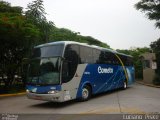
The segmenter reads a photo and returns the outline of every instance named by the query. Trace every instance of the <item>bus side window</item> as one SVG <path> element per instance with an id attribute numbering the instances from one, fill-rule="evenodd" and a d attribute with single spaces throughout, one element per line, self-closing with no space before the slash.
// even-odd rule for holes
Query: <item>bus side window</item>
<path id="1" fill-rule="evenodd" d="M 62 77 L 63 83 L 66 83 L 69 79 L 69 75 L 68 71 L 69 73 L 68 66 L 68 61 L 65 61 L 64 59 L 62 66 L 63 70 L 62 68 Z"/>
<path id="2" fill-rule="evenodd" d="M 100 63 L 103 64 L 117 65 L 120 65 L 120 63 L 118 59 L 115 55 L 114 53 L 107 51 L 101 51 L 100 58 Z"/>
<path id="3" fill-rule="evenodd" d="M 77 66 L 79 62 L 79 46 L 77 45 L 68 45 L 65 50 L 64 57 L 65 59 L 63 63 L 64 65 L 62 67 L 62 73 L 64 73 L 62 76 L 62 80 L 63 82 L 67 82 L 71 80 L 75 74 L 76 70 L 77 70 Z"/>
<path id="4" fill-rule="evenodd" d="M 93 63 L 96 63 L 94 64 L 98 63 L 97 64 L 100 63 L 100 52 L 101 54 L 100 50 L 94 49 L 93 50 Z"/>
<path id="5" fill-rule="evenodd" d="M 120 57 L 122 61 L 125 66 L 129 66 L 127 64 L 127 57 L 122 55 L 120 55 Z"/>
<path id="6" fill-rule="evenodd" d="M 126 55 L 125 59 L 126 57 L 125 64 L 127 66 L 133 66 L 133 62 L 131 57 L 127 57 Z"/>
<path id="7" fill-rule="evenodd" d="M 86 47 L 84 46 L 80 46 L 80 57 L 82 65 L 84 63 L 93 63 L 93 57 L 92 52 L 92 48 Z"/>
<path id="8" fill-rule="evenodd" d="M 104 64 L 105 63 L 104 52 L 105 51 L 100 51 L 99 60 L 99 64 Z"/>
<path id="9" fill-rule="evenodd" d="M 104 54 L 104 63 L 109 64 L 113 64 L 114 59 L 113 58 L 113 53 L 105 51 Z"/>
<path id="10" fill-rule="evenodd" d="M 121 64 L 119 60 L 115 54 L 113 52 L 112 54 L 112 64 L 115 65 L 121 65 Z"/>

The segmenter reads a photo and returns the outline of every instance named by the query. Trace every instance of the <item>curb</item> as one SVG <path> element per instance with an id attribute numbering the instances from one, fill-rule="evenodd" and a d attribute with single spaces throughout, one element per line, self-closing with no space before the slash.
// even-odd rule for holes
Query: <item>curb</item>
<path id="1" fill-rule="evenodd" d="M 5 97 L 16 96 L 25 95 L 27 93 L 25 92 L 21 92 L 21 93 L 9 94 L 4 94 L 0 95 L 0 99 L 2 97 Z"/>
<path id="2" fill-rule="evenodd" d="M 142 82 L 136 81 L 136 83 L 137 83 L 148 86 L 158 88 L 160 88 L 160 86 L 156 86 L 156 85 L 149 84 Z"/>

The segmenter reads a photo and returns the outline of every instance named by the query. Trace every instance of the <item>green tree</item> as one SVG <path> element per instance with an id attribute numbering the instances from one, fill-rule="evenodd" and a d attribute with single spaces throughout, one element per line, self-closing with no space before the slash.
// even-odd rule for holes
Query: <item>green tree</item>
<path id="1" fill-rule="evenodd" d="M 58 41 L 67 40 L 81 42 L 96 45 L 109 48 L 109 45 L 106 44 L 101 42 L 98 40 L 89 36 L 80 36 L 78 32 L 74 32 L 68 29 L 64 28 L 59 28 L 55 27 L 53 22 L 51 21 L 47 21 L 46 16 L 45 18 L 46 13 L 43 4 L 43 0 L 36 0 L 31 3 L 28 4 L 27 11 L 25 13 L 26 17 L 31 21 L 40 29 L 41 35 L 41 39 L 39 43 L 36 44 L 40 44 L 53 41 Z"/>
<path id="2" fill-rule="evenodd" d="M 157 66 L 155 80 L 154 78 L 153 83 L 156 85 L 160 85 L 160 37 L 159 39 L 155 41 L 150 44 L 151 47 L 154 52 L 155 54 L 156 52 L 156 58 Z"/>
<path id="3" fill-rule="evenodd" d="M 39 28 L 41 33 L 41 38 L 40 43 L 37 44 L 48 42 L 49 41 L 49 37 L 52 31 L 53 26 L 54 28 L 54 23 L 51 21 L 47 21 L 45 14 L 46 16 L 46 14 L 43 3 L 43 0 L 37 0 L 33 1 L 34 2 L 28 4 L 27 9 L 27 11 L 25 13 L 26 16 L 28 20 L 29 20 Z"/>
<path id="4" fill-rule="evenodd" d="M 61 28 L 53 27 L 53 31 L 50 37 L 50 41 L 74 41 L 83 43 L 87 43 L 91 45 L 95 45 L 103 47 L 110 48 L 110 47 L 109 45 L 98 40 L 90 36 L 84 36 L 80 35 L 80 34 L 79 32 L 75 32 L 65 28 Z"/>
<path id="5" fill-rule="evenodd" d="M 141 0 L 136 4 L 135 5 L 135 6 L 137 10 L 141 10 L 141 11 L 146 13 L 147 17 L 151 20 L 155 20 L 156 22 L 155 26 L 158 28 L 160 28 L 160 0 Z"/>
<path id="6" fill-rule="evenodd" d="M 22 8 L 20 7 L 11 7 L 9 3 L 2 1 L 0 1 L 0 37 L 0 69 L 1 77 L 4 78 L 4 75 L 7 76 L 7 79 L 3 79 L 5 83 L 6 86 L 11 86 L 14 79 L 15 74 L 17 74 L 18 69 L 20 69 L 23 58 L 27 57 L 30 50 L 32 46 L 32 44 L 38 40 L 39 32 L 39 31 L 36 26 L 32 24 L 28 21 L 27 20 L 23 14 L 22 16 Z"/>
<path id="7" fill-rule="evenodd" d="M 33 19 L 33 21 L 35 24 L 40 23 L 42 23 L 40 22 L 46 20 L 45 14 L 46 15 L 43 3 L 43 0 L 36 0 L 31 3 L 29 3 L 27 7 L 27 11 L 25 13 L 27 18 L 30 18 L 32 21 Z"/>
<path id="8" fill-rule="evenodd" d="M 156 21 L 155 26 L 158 28 L 160 28 L 160 0 L 140 0 L 135 6 L 137 10 L 141 10 L 141 11 L 146 13 L 147 17 L 151 20 L 155 20 Z M 156 54 L 157 63 L 157 67 L 158 67 L 156 71 L 157 74 L 155 80 L 153 82 L 156 84 L 160 84 L 160 69 L 159 71 L 160 67 L 160 38 L 156 41 L 151 43 L 151 45 L 150 45 L 153 50 Z"/>
<path id="9" fill-rule="evenodd" d="M 17 6 L 19 7 L 11 7 L 10 3 L 3 1 L 0 0 L 0 11 L 1 13 L 6 12 L 11 13 L 22 14 L 22 7 Z"/>

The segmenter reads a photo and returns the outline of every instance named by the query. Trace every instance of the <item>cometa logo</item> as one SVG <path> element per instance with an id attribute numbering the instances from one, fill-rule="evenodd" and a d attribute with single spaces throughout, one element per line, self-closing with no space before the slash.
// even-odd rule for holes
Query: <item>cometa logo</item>
<path id="1" fill-rule="evenodd" d="M 98 67 L 98 72 L 99 74 L 106 73 L 113 73 L 113 68 L 108 67 L 110 68 L 101 68 L 101 66 Z"/>

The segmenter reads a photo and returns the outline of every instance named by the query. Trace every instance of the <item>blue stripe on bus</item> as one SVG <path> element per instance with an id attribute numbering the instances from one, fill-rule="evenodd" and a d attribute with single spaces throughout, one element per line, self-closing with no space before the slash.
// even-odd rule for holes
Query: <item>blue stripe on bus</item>
<path id="1" fill-rule="evenodd" d="M 79 86 L 77 93 L 77 98 L 79 98 L 83 95 L 81 95 L 82 88 L 83 88 L 85 84 L 89 83 L 92 87 L 92 94 L 95 94 L 103 92 L 114 89 L 118 88 L 123 87 L 123 83 L 126 78 L 123 67 L 121 66 L 112 65 L 100 64 L 88 64 L 86 67 L 84 72 L 80 83 Z M 129 85 L 133 83 L 134 77 L 135 76 L 131 74 L 134 73 L 133 68 L 134 67 L 126 67 L 127 73 L 129 78 L 128 83 Z M 98 73 L 102 71 L 98 71 L 98 67 L 99 67 L 106 70 L 104 71 L 107 73 Z M 106 71 L 110 69 L 108 68 L 113 69 L 113 73 L 108 71 Z"/>

